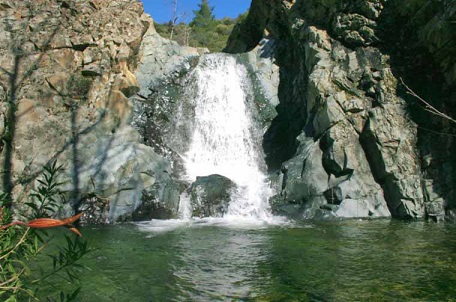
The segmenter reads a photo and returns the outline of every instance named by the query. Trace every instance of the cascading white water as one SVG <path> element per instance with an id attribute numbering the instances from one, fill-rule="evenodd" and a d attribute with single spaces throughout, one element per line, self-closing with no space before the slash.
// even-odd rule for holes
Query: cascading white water
<path id="1" fill-rule="evenodd" d="M 226 218 L 242 217 L 268 221 L 271 217 L 268 200 L 272 193 L 266 181 L 266 177 L 262 170 L 264 164 L 259 147 L 261 142 L 258 136 L 258 132 L 253 122 L 250 108 L 253 101 L 250 82 L 246 68 L 237 62 L 234 57 L 224 54 L 211 54 L 203 57 L 190 76 L 191 84 L 188 88 L 188 101 L 193 108 L 195 117 L 190 130 L 190 142 L 188 150 L 183 157 L 186 172 L 189 180 L 195 180 L 197 176 L 204 176 L 212 174 L 219 174 L 229 178 L 237 184 L 238 190 L 233 194 Z"/>

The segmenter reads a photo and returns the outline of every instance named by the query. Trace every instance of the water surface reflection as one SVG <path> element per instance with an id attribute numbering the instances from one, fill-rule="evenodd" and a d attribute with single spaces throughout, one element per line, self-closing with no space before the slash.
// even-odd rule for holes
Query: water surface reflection
<path id="1" fill-rule="evenodd" d="M 173 259 L 174 275 L 177 279 L 177 287 L 181 294 L 179 298 L 191 298 L 199 300 L 209 300 L 223 297 L 228 298 L 249 298 L 255 290 L 257 282 L 261 282 L 269 278 L 269 274 L 259 274 L 259 264 L 265 261 L 268 254 L 267 250 L 269 237 L 267 234 L 259 234 L 243 230 L 219 228 L 214 238 L 214 230 L 210 228 L 204 228 L 194 232 L 185 232 L 180 239 L 180 253 Z"/>
<path id="2" fill-rule="evenodd" d="M 156 225 L 143 226 L 125 225 L 81 230 L 98 250 L 85 259 L 84 264 L 92 270 L 82 273 L 83 287 L 80 299 L 85 301 L 230 301 L 238 299 L 244 301 L 422 301 L 447 301 L 456 297 L 456 229 L 455 225 L 417 222 L 409 223 L 385 220 L 373 221 L 347 221 L 319 223 L 290 226 L 266 226 L 262 225 L 237 227 L 215 223 L 203 223 L 183 224 L 167 227 Z"/>

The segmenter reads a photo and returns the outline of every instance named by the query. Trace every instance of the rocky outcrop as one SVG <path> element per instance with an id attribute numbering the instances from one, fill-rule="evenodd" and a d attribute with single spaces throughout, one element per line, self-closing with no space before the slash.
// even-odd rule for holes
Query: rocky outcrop
<path id="1" fill-rule="evenodd" d="M 394 48 L 390 48 L 391 64 L 396 75 L 402 78 L 407 85 L 433 106 L 442 112 L 452 117 L 456 116 L 455 104 L 456 96 L 456 85 L 455 76 L 456 64 L 455 31 L 456 3 L 452 1 L 424 1 L 409 1 L 406 6 L 402 1 L 390 1 L 385 7 L 380 24 L 380 36 L 385 45 L 394 45 Z M 456 207 L 456 192 L 454 185 L 456 178 L 456 166 L 454 149 L 455 145 L 454 135 L 455 131 L 455 123 L 426 111 L 426 105 L 416 98 L 405 95 L 403 96 L 408 100 L 411 117 L 418 125 L 418 148 L 420 153 L 422 177 L 422 185 L 426 207 L 426 215 L 430 218 L 437 221 L 446 217 L 453 221 Z"/>
<path id="2" fill-rule="evenodd" d="M 187 47 L 178 45 L 177 42 L 166 39 L 157 34 L 151 26 L 144 36 L 140 51 L 141 60 L 135 75 L 138 80 L 140 89 L 138 93 L 131 98 L 134 104 L 133 126 L 140 132 L 145 144 L 153 147 L 156 152 L 170 159 L 173 164 L 174 175 L 178 176 L 181 170 L 180 157 L 170 146 L 176 145 L 168 141 L 175 139 L 173 135 L 174 121 L 184 84 L 182 80 L 185 76 L 198 62 L 201 54 L 208 52 L 208 49 Z"/>
<path id="3" fill-rule="evenodd" d="M 277 42 L 274 38 L 264 37 L 255 48 L 243 55 L 247 58 L 245 66 L 249 69 L 251 79 L 254 99 L 258 113 L 257 120 L 262 127 L 264 132 L 269 128 L 272 121 L 278 114 L 274 108 L 279 104 L 278 89 L 280 80 L 279 77 L 279 68 L 275 63 L 274 54 L 277 48 Z"/>
<path id="4" fill-rule="evenodd" d="M 426 113 L 417 101 L 406 94 L 400 78 L 440 110 L 455 116 L 456 63 L 454 19 L 456 8 L 454 1 L 413 0 L 406 3 L 398 0 L 253 0 L 248 17 L 233 30 L 226 51 L 245 54 L 237 56 L 237 61 L 249 62 L 259 121 L 265 132 L 263 142 L 267 163 L 278 192 L 271 201 L 275 211 L 295 217 L 383 217 L 418 218 L 426 216 L 435 220 L 456 217 L 456 190 L 452 187 L 456 178 L 454 124 Z M 177 218 L 180 195 L 188 185 L 173 178 L 183 174 L 180 155 L 185 148 L 175 135 L 175 110 L 192 110 L 178 105 L 184 85 L 189 84 L 182 80 L 207 50 L 179 46 L 157 34 L 139 2 L 131 0 L 94 1 L 72 1 L 62 0 L 22 1 L 0 0 L 0 154 L 3 190 L 12 191 L 16 207 L 23 205 L 43 166 L 56 160 L 64 165 L 65 173 L 60 177 L 68 204 L 67 211 L 82 210 L 88 213 L 84 221 L 88 223 L 101 223 L 126 219 Z M 199 216 L 216 215 L 227 205 L 222 201 L 220 211 L 202 207 Z"/>
<path id="5" fill-rule="evenodd" d="M 135 221 L 143 221 L 153 219 L 169 219 L 184 218 L 179 216 L 179 207 L 181 200 L 181 194 L 189 187 L 188 183 L 171 178 L 163 182 L 158 182 L 151 188 L 144 191 L 141 199 L 141 203 L 132 214 L 131 218 Z"/>
<path id="6" fill-rule="evenodd" d="M 455 22 L 456 16 L 456 2 L 449 0 L 443 1 L 421 0 L 416 0 L 408 1 L 406 6 L 403 1 L 393 0 L 385 6 L 385 12 L 381 18 L 381 26 L 385 33 L 381 38 L 389 43 L 400 42 L 399 53 L 392 52 L 392 55 L 408 60 L 408 56 L 411 60 L 409 67 L 416 70 L 421 68 L 427 60 L 430 64 L 425 67 L 428 67 L 428 73 L 434 73 L 436 70 L 443 75 L 443 80 L 440 84 L 444 83 L 444 86 L 454 88 L 456 84 L 456 26 Z M 428 79 L 428 84 L 432 84 L 432 79 Z"/>
<path id="7" fill-rule="evenodd" d="M 68 210 L 91 208 L 92 217 L 88 217 L 87 221 L 106 222 L 129 216 L 140 205 L 143 192 L 169 180 L 170 162 L 157 155 L 152 148 L 139 143 L 139 133 L 129 125 L 133 107 L 129 98 L 140 90 L 138 81 L 134 74 L 139 58 L 138 54 L 143 36 L 152 24 L 151 18 L 144 14 L 141 3 L 132 0 L 86 1 L 49 0 L 41 1 L 18 1 L 0 0 L 0 77 L 1 121 L 0 132 L 4 141 L 1 156 L 3 180 L 3 190 L 12 185 L 14 197 L 17 201 L 24 201 L 44 165 L 56 160 L 64 165 L 65 171 L 61 178 L 70 203 Z M 97 200 L 107 201 L 107 206 Z"/>
<path id="8" fill-rule="evenodd" d="M 188 175 L 184 168 L 184 157 L 191 144 L 192 131 L 201 125 L 196 126 L 195 107 L 201 93 L 207 93 L 209 101 L 213 96 L 206 86 L 201 87 L 201 70 L 215 68 L 218 64 L 231 69 L 231 64 L 243 64 L 243 76 L 256 75 L 243 79 L 247 95 L 255 104 L 253 118 L 265 129 L 269 126 L 271 121 L 276 116 L 272 106 L 277 104 L 278 69 L 271 62 L 270 57 L 275 47 L 274 41 L 265 39 L 262 46 L 249 53 L 231 57 L 225 54 L 201 56 L 208 50 L 180 46 L 176 43 L 162 38 L 152 29 L 145 34 L 140 52 L 142 59 L 136 73 L 141 89 L 133 99 L 135 106 L 134 124 L 143 137 L 144 143 L 154 148 L 157 152 L 172 161 L 173 178 L 178 179 L 187 179 Z M 194 217 L 223 216 L 227 211 L 231 192 L 232 182 L 222 176 L 201 174 L 188 190 L 192 211 Z M 160 218 L 176 218 L 178 201 L 165 204 L 152 204 L 140 212 L 157 212 Z M 208 85 L 218 85 L 214 78 Z M 216 144 L 219 148 L 223 149 L 223 145 Z M 204 125 L 211 129 L 215 131 L 210 125 Z M 204 72 L 204 78 L 210 75 Z"/>
<path id="9" fill-rule="evenodd" d="M 296 0 L 271 1 L 253 0 L 248 18 L 233 31 L 225 51 L 232 53 L 246 52 L 256 47 L 264 36 L 274 39 L 277 44 L 274 57 L 280 71 L 280 82 L 278 96 L 280 103 L 276 108 L 278 114 L 265 134 L 263 143 L 270 171 L 279 173 L 275 186 L 281 193 L 272 199 L 274 209 L 278 212 L 298 217 L 383 217 L 391 215 L 400 218 L 443 217 L 443 198 L 435 188 L 430 175 L 422 164 L 423 147 L 415 116 L 411 111 L 398 79 L 401 75 L 395 59 L 398 55 L 385 37 L 398 29 L 397 24 L 407 16 L 422 16 L 418 20 L 408 22 L 408 28 L 418 29 L 419 45 L 414 48 L 432 52 L 435 59 L 434 69 L 441 70 L 448 84 L 452 85 L 452 73 L 455 57 L 450 49 L 443 47 L 445 43 L 454 43 L 454 31 L 450 30 L 455 6 L 451 1 L 443 1 L 431 9 L 430 1 L 415 1 L 405 4 L 400 1 L 365 0 L 359 1 L 326 0 L 322 1 Z M 396 43 L 405 43 L 404 28 L 397 37 Z M 420 10 L 420 4 L 426 3 L 426 9 Z M 436 48 L 443 49 L 439 55 Z"/>

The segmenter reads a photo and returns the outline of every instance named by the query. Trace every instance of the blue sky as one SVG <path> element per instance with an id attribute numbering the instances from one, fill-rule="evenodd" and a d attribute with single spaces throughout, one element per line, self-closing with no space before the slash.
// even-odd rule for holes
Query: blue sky
<path id="1" fill-rule="evenodd" d="M 234 18 L 248 10 L 250 6 L 251 0 L 209 0 L 210 6 L 215 6 L 214 14 L 217 18 L 230 17 Z M 146 13 L 150 14 L 155 21 L 159 23 L 167 22 L 171 19 L 172 13 L 172 7 L 171 0 L 140 0 L 143 2 Z M 197 10 L 198 8 L 197 4 L 201 2 L 201 0 L 178 0 L 178 14 L 182 16 L 185 12 L 185 21 L 183 17 L 177 22 L 190 22 L 193 17 L 193 10 Z"/>

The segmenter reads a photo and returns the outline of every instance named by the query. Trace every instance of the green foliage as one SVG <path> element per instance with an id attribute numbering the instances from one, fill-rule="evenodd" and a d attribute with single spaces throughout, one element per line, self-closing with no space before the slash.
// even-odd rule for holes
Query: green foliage
<path id="1" fill-rule="evenodd" d="M 192 44 L 191 39 L 191 31 L 192 29 L 188 24 L 184 23 L 180 23 L 175 26 L 173 37 L 172 40 L 176 41 L 179 44 L 184 46 L 188 46 Z M 162 36 L 163 37 L 169 38 L 172 26 L 172 24 L 170 23 L 166 23 L 162 24 L 154 23 L 155 28 L 158 34 Z"/>
<path id="2" fill-rule="evenodd" d="M 33 296 L 33 290 L 23 287 L 25 276 L 30 273 L 27 262 L 34 258 L 38 254 L 41 245 L 38 237 L 32 235 L 32 230 L 23 228 L 10 227 L 10 228 L 0 231 L 0 299 L 8 301 L 17 301 L 19 296 Z"/>
<path id="3" fill-rule="evenodd" d="M 62 166 L 57 166 L 55 161 L 53 164 L 44 167 L 42 178 L 37 180 L 39 184 L 38 188 L 31 193 L 30 195 L 33 199 L 34 202 L 26 203 L 29 207 L 33 209 L 33 218 L 51 217 L 55 213 L 59 211 L 61 206 L 63 203 L 59 201 L 55 198 L 60 197 L 60 200 L 64 200 L 63 196 L 59 189 L 59 188 L 63 183 L 57 181 L 58 174 L 62 170 Z"/>
<path id="4" fill-rule="evenodd" d="M 78 285 L 78 275 L 75 269 L 80 267 L 78 261 L 90 251 L 86 242 L 77 237 L 65 235 L 66 245 L 57 247 L 57 252 L 48 255 L 51 264 L 36 260 L 38 256 L 53 239 L 47 232 L 17 225 L 26 223 L 12 223 L 11 212 L 4 206 L 6 194 L 0 194 L 0 247 L 0 301 L 16 301 L 39 300 L 41 296 L 41 288 L 48 283 L 51 277 L 66 280 L 75 286 L 74 292 L 68 293 L 60 292 L 57 300 L 50 297 L 45 297 L 50 301 L 74 301 L 80 289 Z M 46 167 L 36 189 L 31 195 L 33 202 L 27 204 L 31 211 L 30 219 L 49 217 L 55 214 L 58 202 L 57 198 L 60 194 L 58 187 L 62 184 L 57 181 L 58 174 L 61 170 L 61 166 L 54 164 Z"/>
<path id="5" fill-rule="evenodd" d="M 215 16 L 213 14 L 214 7 L 210 7 L 208 1 L 209 0 L 202 0 L 200 4 L 198 4 L 199 8 L 199 10 L 197 10 L 193 11 L 195 16 L 191 22 L 190 21 L 190 26 L 193 28 L 198 29 L 209 28 L 214 25 Z"/>
<path id="6" fill-rule="evenodd" d="M 214 7 L 210 7 L 208 0 L 202 0 L 198 10 L 194 11 L 195 16 L 189 24 L 183 23 L 179 23 L 174 29 L 173 40 L 177 42 L 181 45 L 196 47 L 203 47 L 207 48 L 212 52 L 221 52 L 226 45 L 228 38 L 236 24 L 243 21 L 247 17 L 247 12 L 238 16 L 237 18 L 230 18 L 226 17 L 222 19 L 215 19 L 213 12 Z M 169 37 L 172 27 L 172 22 L 161 24 L 154 23 L 157 32 L 164 37 Z"/>

